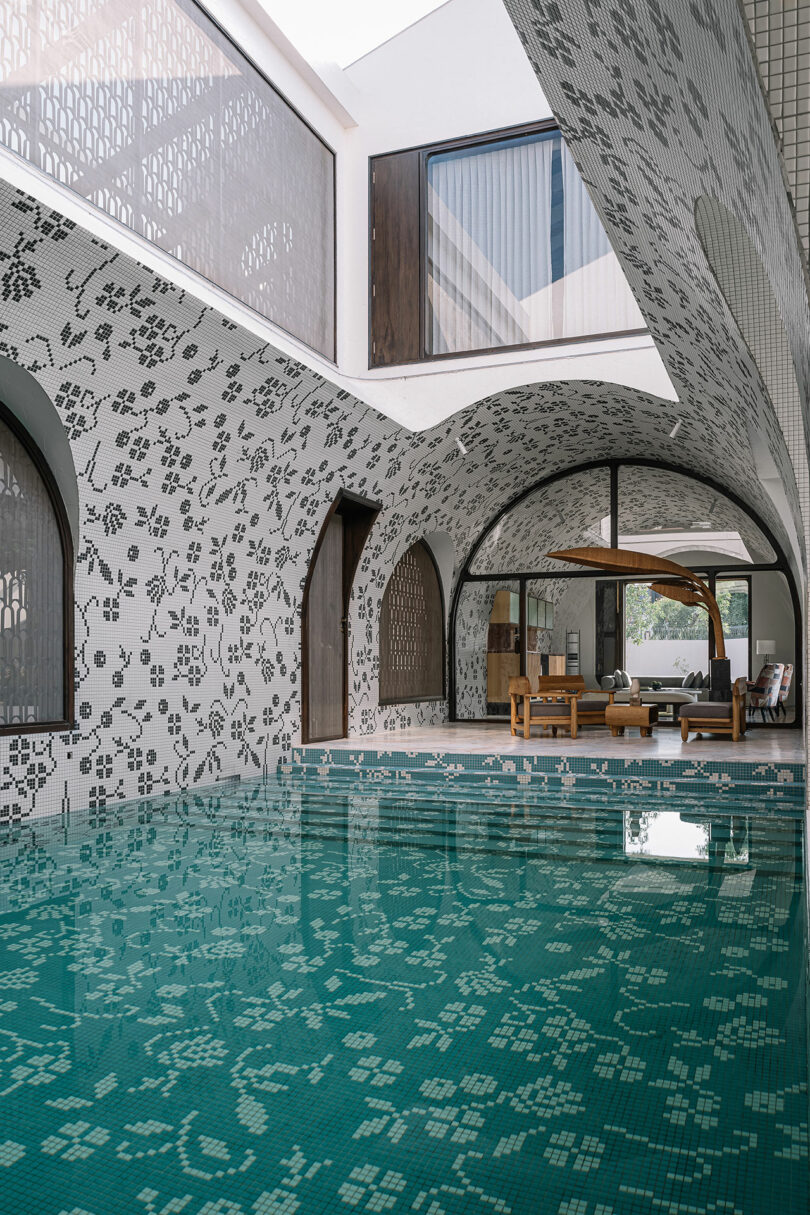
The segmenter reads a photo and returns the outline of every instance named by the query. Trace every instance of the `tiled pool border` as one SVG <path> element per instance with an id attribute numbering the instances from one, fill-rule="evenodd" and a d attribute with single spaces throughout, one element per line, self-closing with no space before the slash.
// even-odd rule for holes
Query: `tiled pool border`
<path id="1" fill-rule="evenodd" d="M 323 746 L 294 746 L 289 761 L 279 765 L 282 774 L 306 773 L 332 777 L 351 776 L 371 781 L 399 783 L 444 777 L 448 781 L 474 781 L 498 786 L 511 785 L 520 786 L 541 784 L 551 787 L 573 788 L 578 784 L 591 788 L 600 782 L 612 790 L 636 787 L 664 792 L 668 786 L 686 791 L 745 789 L 769 797 L 796 800 L 804 796 L 805 766 L 797 762 L 660 759 L 533 755 L 518 757 L 494 753 L 402 750 L 357 747 L 349 748 Z"/>

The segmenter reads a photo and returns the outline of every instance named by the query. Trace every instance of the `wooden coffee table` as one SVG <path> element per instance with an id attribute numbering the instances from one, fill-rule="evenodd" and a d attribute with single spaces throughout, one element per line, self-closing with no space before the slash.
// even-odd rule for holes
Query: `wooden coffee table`
<path id="1" fill-rule="evenodd" d="M 658 721 L 659 714 L 658 705 L 654 704 L 644 704 L 638 705 L 613 703 L 607 706 L 605 710 L 605 722 L 609 726 L 614 737 L 624 735 L 626 726 L 638 726 L 642 736 L 651 737 L 653 732 L 653 727 Z"/>

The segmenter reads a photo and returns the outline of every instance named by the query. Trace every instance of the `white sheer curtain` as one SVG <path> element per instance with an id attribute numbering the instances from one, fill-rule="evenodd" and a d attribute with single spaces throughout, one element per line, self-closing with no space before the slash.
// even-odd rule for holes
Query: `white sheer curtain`
<path id="1" fill-rule="evenodd" d="M 428 349 L 431 354 L 453 353 L 646 328 L 645 323 L 575 165 L 558 132 L 429 157 L 427 169 Z M 552 169 L 563 201 L 552 213 Z M 562 242 L 553 253 L 552 239 Z"/>
<path id="2" fill-rule="evenodd" d="M 561 338 L 645 328 L 645 323 L 568 149 L 563 143 L 561 149 L 564 208 L 564 269 Z"/>
<path id="3" fill-rule="evenodd" d="M 534 138 L 491 149 L 476 149 L 431 157 L 428 163 L 428 252 L 429 350 L 435 354 L 533 342 L 551 336 L 551 159 L 555 138 Z"/>

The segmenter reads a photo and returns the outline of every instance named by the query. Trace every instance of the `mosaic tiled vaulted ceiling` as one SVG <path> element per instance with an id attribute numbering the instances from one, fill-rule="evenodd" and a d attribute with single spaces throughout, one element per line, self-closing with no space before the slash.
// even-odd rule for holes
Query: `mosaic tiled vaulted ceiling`
<path id="1" fill-rule="evenodd" d="M 508 9 L 626 273 L 679 396 L 680 407 L 714 423 L 726 433 L 761 435 L 783 484 L 798 536 L 802 534 L 800 500 L 780 425 L 755 360 L 716 281 L 695 228 L 694 206 L 699 196 L 712 195 L 743 223 L 764 265 L 784 326 L 797 376 L 802 412 L 806 416 L 810 378 L 810 313 L 795 228 L 768 113 L 759 84 L 743 18 L 735 0 L 711 0 L 677 7 L 677 16 L 659 0 L 643 4 L 615 4 L 606 0 L 505 0 Z M 755 453 L 749 442 L 747 483 L 757 480 Z M 682 450 L 693 447 L 695 437 L 683 429 Z M 725 470 L 717 465 L 713 470 L 722 481 Z"/>
<path id="2" fill-rule="evenodd" d="M 470 566 L 473 574 L 496 572 L 568 572 L 570 568 L 545 555 L 552 550 L 581 546 L 607 546 L 609 542 L 610 478 L 607 466 L 577 472 L 536 490 L 521 501 L 491 528 Z M 618 523 L 620 537 L 649 535 L 658 532 L 679 532 L 689 539 L 685 547 L 713 554 L 709 559 L 718 562 L 715 533 L 736 534 L 753 562 L 772 562 L 777 555 L 762 531 L 744 511 L 710 486 L 670 470 L 627 463 L 618 469 Z"/>
<path id="3" fill-rule="evenodd" d="M 610 474 L 605 467 L 578 472 L 537 490 L 507 513 L 488 534 L 471 565 L 472 573 L 495 571 L 557 571 L 562 568 L 558 562 L 545 556 L 551 550 L 567 547 L 603 545 L 607 542 L 600 531 L 602 520 L 610 515 Z"/>

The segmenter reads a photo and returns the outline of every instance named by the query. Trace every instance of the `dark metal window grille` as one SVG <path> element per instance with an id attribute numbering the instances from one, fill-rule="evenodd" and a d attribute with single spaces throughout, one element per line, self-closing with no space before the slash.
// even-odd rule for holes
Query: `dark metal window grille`
<path id="1" fill-rule="evenodd" d="M 20 438 L 0 418 L 0 727 L 27 727 L 57 722 L 65 717 L 64 557 L 59 523 L 49 490 Z"/>
<path id="2" fill-rule="evenodd" d="M 384 593 L 380 623 L 380 703 L 389 703 L 444 698 L 444 616 L 441 586 L 432 556 L 423 542 L 417 542 L 404 555 L 395 568 Z"/>

